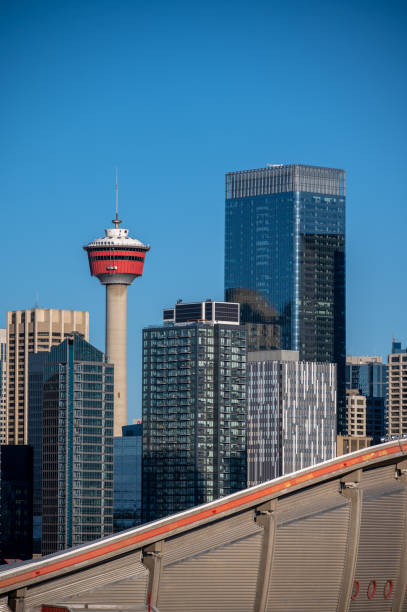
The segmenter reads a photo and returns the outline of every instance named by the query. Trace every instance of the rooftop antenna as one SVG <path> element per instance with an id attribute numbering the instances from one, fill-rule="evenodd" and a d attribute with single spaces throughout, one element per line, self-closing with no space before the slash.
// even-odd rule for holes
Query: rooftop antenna
<path id="1" fill-rule="evenodd" d="M 114 225 L 116 230 L 119 228 L 119 224 L 123 221 L 119 220 L 118 213 L 118 168 L 116 168 L 115 179 L 115 184 L 116 204 L 116 214 L 115 219 L 111 221 Z"/>

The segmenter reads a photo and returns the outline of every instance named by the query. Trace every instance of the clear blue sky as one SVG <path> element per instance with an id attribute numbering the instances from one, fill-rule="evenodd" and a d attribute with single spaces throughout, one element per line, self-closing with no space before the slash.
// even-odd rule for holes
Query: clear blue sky
<path id="1" fill-rule="evenodd" d="M 306 163 L 347 169 L 347 321 L 349 354 L 387 354 L 393 334 L 405 344 L 407 337 L 406 231 L 407 227 L 406 120 L 407 21 L 405 3 L 391 1 L 218 1 L 81 1 L 3 0 L 0 4 L 0 135 L 0 177 L 2 274 L 0 312 L 4 326 L 6 310 L 33 307 L 38 293 L 41 307 L 88 309 L 91 317 L 91 342 L 104 349 L 104 288 L 89 275 L 86 256 L 81 247 L 109 227 L 114 211 L 114 168 L 119 166 L 120 214 L 133 235 L 151 244 L 143 278 L 135 281 L 128 294 L 128 365 L 130 418 L 140 416 L 141 328 L 161 321 L 161 310 L 178 299 L 223 298 L 224 172 L 259 167 L 269 163 Z"/>

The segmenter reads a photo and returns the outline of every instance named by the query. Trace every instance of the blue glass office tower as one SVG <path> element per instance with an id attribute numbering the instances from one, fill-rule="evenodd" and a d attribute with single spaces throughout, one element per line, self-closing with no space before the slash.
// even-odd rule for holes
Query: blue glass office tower
<path id="1" fill-rule="evenodd" d="M 141 472 L 142 460 L 142 422 L 132 424 L 122 427 L 122 436 L 118 436 L 114 438 L 114 531 L 117 532 L 133 527 L 141 523 L 141 480 L 142 476 Z"/>
<path id="2" fill-rule="evenodd" d="M 265 168 L 228 173 L 226 177 L 225 264 L 225 299 L 241 303 L 241 321 L 246 324 L 249 350 L 286 349 L 299 351 L 301 361 L 338 363 L 338 433 L 346 432 L 345 367 L 346 344 L 345 325 L 345 174 L 343 170 L 301 165 L 274 165 Z"/>
<path id="3" fill-rule="evenodd" d="M 107 362 L 103 353 L 84 340 L 80 334 L 75 334 L 50 350 L 48 361 L 44 364 L 42 464 L 42 553 L 47 554 L 99 538 L 113 533 L 113 397 L 114 393 L 113 366 Z"/>

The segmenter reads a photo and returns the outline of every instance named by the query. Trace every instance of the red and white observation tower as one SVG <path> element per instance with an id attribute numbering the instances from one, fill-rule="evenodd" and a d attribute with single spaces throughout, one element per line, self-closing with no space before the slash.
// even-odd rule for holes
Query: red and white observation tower
<path id="1" fill-rule="evenodd" d="M 106 354 L 110 362 L 114 364 L 114 436 L 122 436 L 122 426 L 127 424 L 127 376 L 126 353 L 127 287 L 134 279 L 142 275 L 145 257 L 150 248 L 137 239 L 130 237 L 128 229 L 119 229 L 121 222 L 118 217 L 118 187 L 116 179 L 116 217 L 112 222 L 115 227 L 105 229 L 105 236 L 94 240 L 87 245 L 83 247 L 88 254 L 91 275 L 97 277 L 106 288 Z"/>

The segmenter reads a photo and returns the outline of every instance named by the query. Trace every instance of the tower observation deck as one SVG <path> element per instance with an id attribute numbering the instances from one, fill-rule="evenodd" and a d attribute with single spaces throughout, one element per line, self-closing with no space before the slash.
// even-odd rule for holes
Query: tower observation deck
<path id="1" fill-rule="evenodd" d="M 127 287 L 136 278 L 142 276 L 145 257 L 150 247 L 138 240 L 130 237 L 128 229 L 120 229 L 117 210 L 116 217 L 112 222 L 115 226 L 105 230 L 105 236 L 94 240 L 87 245 L 83 247 L 88 254 L 91 275 L 97 277 L 106 288 L 106 354 L 110 362 L 114 364 L 114 436 L 122 436 L 122 426 L 127 424 L 127 380 L 126 347 Z"/>

